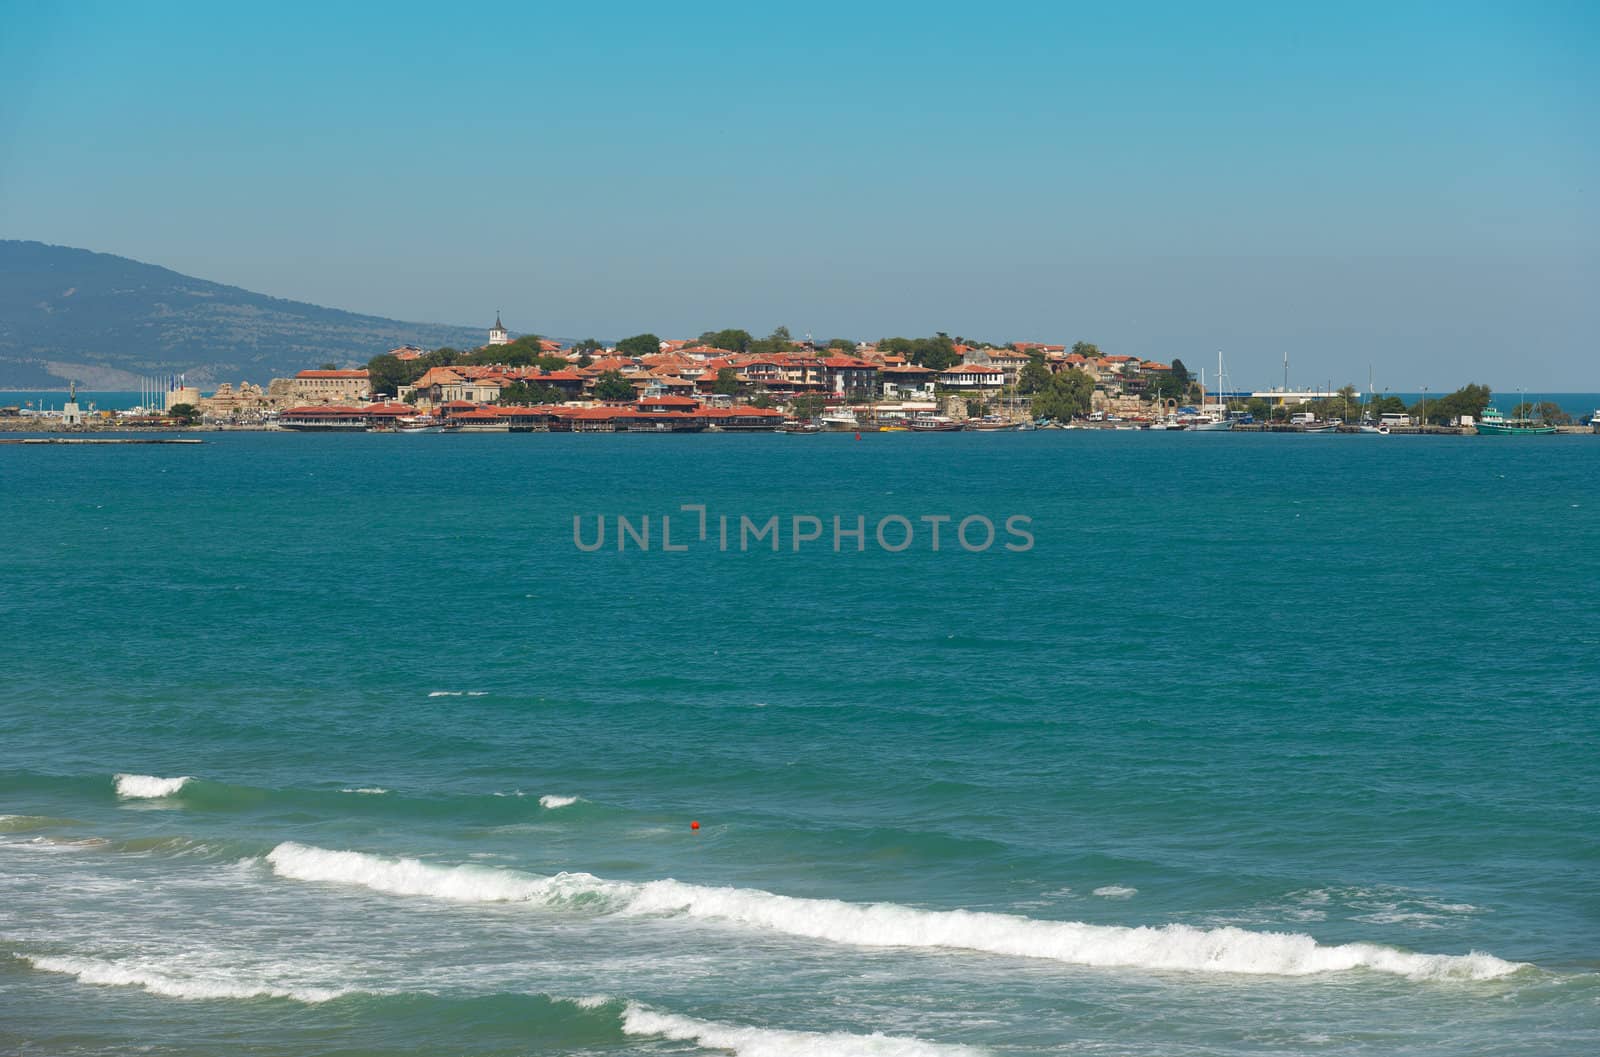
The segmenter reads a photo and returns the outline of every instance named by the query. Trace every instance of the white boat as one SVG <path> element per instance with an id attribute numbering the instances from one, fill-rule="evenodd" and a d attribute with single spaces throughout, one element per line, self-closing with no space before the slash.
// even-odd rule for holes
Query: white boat
<path id="1" fill-rule="evenodd" d="M 395 422 L 394 431 L 401 433 L 432 433 L 439 432 L 443 424 L 441 420 L 429 415 L 399 417 Z"/>
<path id="2" fill-rule="evenodd" d="M 841 408 L 824 413 L 815 420 L 827 431 L 852 432 L 860 429 L 861 425 L 854 412 L 847 408 Z"/>

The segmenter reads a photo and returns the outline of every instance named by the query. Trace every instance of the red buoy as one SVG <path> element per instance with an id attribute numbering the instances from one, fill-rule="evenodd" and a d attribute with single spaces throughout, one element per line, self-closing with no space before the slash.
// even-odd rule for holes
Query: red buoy
<path id="1" fill-rule="evenodd" d="M 691 820 L 691 829 L 697 831 L 700 827 L 700 823 L 696 820 Z"/>
<path id="2" fill-rule="evenodd" d="M 860 439 L 861 441 L 861 435 L 858 431 L 855 435 L 855 440 L 859 441 Z"/>

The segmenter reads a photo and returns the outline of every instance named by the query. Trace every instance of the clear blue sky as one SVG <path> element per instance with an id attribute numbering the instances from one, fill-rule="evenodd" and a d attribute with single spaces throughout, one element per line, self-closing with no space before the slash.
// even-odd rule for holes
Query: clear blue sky
<path id="1" fill-rule="evenodd" d="M 498 306 L 512 329 L 564 336 L 689 335 L 722 325 L 863 338 L 942 331 L 997 340 L 1096 341 L 1109 350 L 1208 365 L 1222 348 L 1240 384 L 1276 383 L 1288 351 L 1295 381 L 1351 381 L 1408 390 L 1481 380 L 1502 388 L 1600 390 L 1600 268 L 1595 179 L 1600 163 L 1600 4 L 800 4 L 413 5 L 53 4 L 0 0 L 0 235 L 110 251 L 272 294 L 400 318 L 487 325 Z"/>

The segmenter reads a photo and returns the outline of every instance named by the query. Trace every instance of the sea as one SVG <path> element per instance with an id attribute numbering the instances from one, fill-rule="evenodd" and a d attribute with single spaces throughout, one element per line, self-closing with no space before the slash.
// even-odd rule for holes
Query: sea
<path id="1" fill-rule="evenodd" d="M 1009 434 L 421 435 L 203 434 L 199 446 L 0 446 L 0 1052 L 56 1055 L 877 1055 L 1440 1055 L 1593 1055 L 1600 1047 L 1600 441 L 1589 436 L 1459 437 L 1047 431 Z"/>

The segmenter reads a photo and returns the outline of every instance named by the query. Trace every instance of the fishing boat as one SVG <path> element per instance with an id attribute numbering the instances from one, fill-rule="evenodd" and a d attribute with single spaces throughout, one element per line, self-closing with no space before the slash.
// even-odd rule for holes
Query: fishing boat
<path id="1" fill-rule="evenodd" d="M 808 435 L 817 434 L 823 431 L 822 426 L 815 422 L 809 421 L 787 421 L 778 427 L 777 431 L 783 433 Z"/>
<path id="2" fill-rule="evenodd" d="M 1528 419 L 1506 419 L 1497 408 L 1491 406 L 1485 408 L 1481 418 L 1474 426 L 1478 435 L 1545 435 L 1558 433 L 1555 426 Z"/>
<path id="3" fill-rule="evenodd" d="M 406 416 L 396 419 L 393 430 L 399 433 L 432 433 L 439 432 L 443 425 L 442 420 L 430 415 L 418 415 L 414 416 Z"/>
<path id="4" fill-rule="evenodd" d="M 996 432 L 1017 431 L 1021 429 L 1022 423 L 985 418 L 976 420 L 969 420 L 966 428 L 973 431 L 988 432 Z"/>

